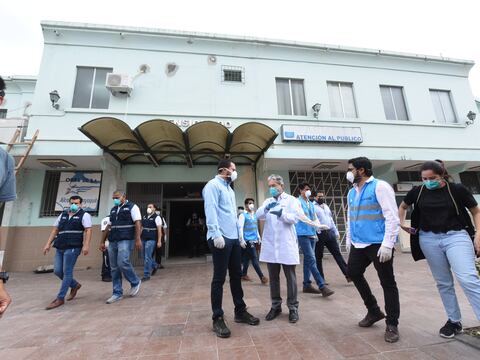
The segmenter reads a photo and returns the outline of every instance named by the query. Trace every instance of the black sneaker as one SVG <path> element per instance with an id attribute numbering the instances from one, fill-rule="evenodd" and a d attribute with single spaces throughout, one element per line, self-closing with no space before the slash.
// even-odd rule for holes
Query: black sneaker
<path id="1" fill-rule="evenodd" d="M 219 338 L 226 338 L 230 337 L 231 333 L 225 322 L 223 317 L 216 318 L 218 319 L 213 320 L 213 330 Z"/>
<path id="2" fill-rule="evenodd" d="M 274 319 L 282 313 L 282 312 L 281 308 L 275 309 L 271 308 L 268 314 L 266 315 L 265 319 L 268 321 L 270 321 Z"/>
<path id="3" fill-rule="evenodd" d="M 112 278 L 110 277 L 102 277 L 102 281 L 105 282 L 112 282 Z"/>
<path id="4" fill-rule="evenodd" d="M 377 311 L 379 312 L 372 313 L 368 312 L 367 315 L 357 324 L 361 327 L 369 327 L 373 325 L 375 323 L 385 318 L 385 314 L 380 310 Z"/>
<path id="5" fill-rule="evenodd" d="M 150 277 L 143 276 L 145 277 L 142 277 L 141 281 L 146 281 L 150 280 Z"/>
<path id="6" fill-rule="evenodd" d="M 290 310 L 289 313 L 289 322 L 292 323 L 296 323 L 299 319 L 298 311 L 296 310 Z"/>
<path id="7" fill-rule="evenodd" d="M 448 320 L 444 326 L 440 329 L 439 334 L 441 337 L 446 338 L 452 338 L 457 334 L 462 332 L 463 330 L 461 322 L 453 322 L 449 320 Z"/>
<path id="8" fill-rule="evenodd" d="M 258 325 L 260 321 L 259 318 L 257 318 L 252 315 L 245 310 L 241 314 L 235 315 L 234 320 L 235 322 L 240 323 L 245 323 L 251 325 Z"/>
<path id="9" fill-rule="evenodd" d="M 156 274 L 158 270 L 159 267 L 157 266 L 152 270 L 151 274 L 152 276 Z"/>
<path id="10" fill-rule="evenodd" d="M 386 342 L 390 343 L 394 343 L 398 341 L 399 339 L 399 334 L 397 326 L 387 324 L 384 338 Z"/>

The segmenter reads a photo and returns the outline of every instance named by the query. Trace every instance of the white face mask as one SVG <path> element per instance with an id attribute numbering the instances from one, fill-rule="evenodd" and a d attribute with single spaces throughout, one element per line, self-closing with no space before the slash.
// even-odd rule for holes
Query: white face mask
<path id="1" fill-rule="evenodd" d="M 149 215 L 153 213 L 153 212 L 152 208 L 147 208 L 147 214 L 149 214 Z"/>
<path id="2" fill-rule="evenodd" d="M 308 189 L 305 193 L 306 198 L 309 198 L 311 195 L 311 191 L 309 190 Z"/>
<path id="3" fill-rule="evenodd" d="M 355 177 L 353 173 L 354 172 L 348 171 L 346 175 L 346 178 L 349 182 L 353 184 L 354 183 Z"/>
<path id="4" fill-rule="evenodd" d="M 248 206 L 249 210 L 253 211 L 255 207 L 255 205 L 253 204 L 249 204 Z"/>
<path id="5" fill-rule="evenodd" d="M 234 172 L 231 172 L 230 178 L 232 182 L 236 180 L 238 176 L 238 175 L 237 171 L 232 171 Z"/>

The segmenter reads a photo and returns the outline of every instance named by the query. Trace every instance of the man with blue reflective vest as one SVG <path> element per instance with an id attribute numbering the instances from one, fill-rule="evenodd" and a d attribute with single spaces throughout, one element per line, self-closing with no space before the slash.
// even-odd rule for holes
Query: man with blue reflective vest
<path id="1" fill-rule="evenodd" d="M 163 224 L 160 215 L 156 214 L 157 207 L 153 204 L 148 204 L 147 209 L 147 213 L 142 220 L 142 233 L 141 237 L 142 243 L 142 251 L 144 262 L 144 273 L 142 281 L 146 281 L 149 280 L 151 275 L 155 275 L 158 265 L 155 260 L 154 257 L 155 248 L 161 248 L 162 244 L 161 237 L 162 239 L 162 228 Z"/>
<path id="2" fill-rule="evenodd" d="M 236 180 L 237 176 L 236 165 L 229 159 L 221 159 L 218 164 L 216 176 L 207 183 L 202 192 L 207 226 L 207 242 L 212 254 L 213 268 L 213 277 L 211 285 L 211 298 L 213 329 L 218 337 L 225 338 L 230 336 L 231 332 L 224 320 L 224 312 L 222 308 L 223 296 L 223 287 L 226 277 L 227 269 L 229 273 L 231 293 L 235 307 L 234 312 L 234 321 L 238 323 L 246 323 L 250 325 L 259 325 L 259 319 L 253 316 L 247 311 L 247 307 L 243 299 L 244 295 L 241 282 L 241 249 L 246 247 L 245 241 L 239 239 L 236 208 L 235 194 L 231 186 L 232 182 Z"/>
<path id="3" fill-rule="evenodd" d="M 367 315 L 357 324 L 361 327 L 370 327 L 376 322 L 386 317 L 386 329 L 384 337 L 385 341 L 391 343 L 399 341 L 398 322 L 400 312 L 399 295 L 393 271 L 393 250 L 399 231 L 399 222 L 398 211 L 394 192 L 390 185 L 384 181 L 375 179 L 372 170 L 372 163 L 366 157 L 358 157 L 348 161 L 348 167 L 347 180 L 353 184 L 353 188 L 348 192 L 348 212 L 347 247 L 349 251 L 348 268 L 347 274 L 352 279 L 368 310 Z M 364 276 L 365 269 L 373 262 L 384 293 L 386 316 L 381 310 Z"/>
<path id="4" fill-rule="evenodd" d="M 317 239 L 316 228 L 313 226 L 304 222 L 299 221 L 295 225 L 299 245 L 304 255 L 303 264 L 304 275 L 303 288 L 303 292 L 306 293 L 322 294 L 323 297 L 333 296 L 334 292 L 326 286 L 324 280 L 319 271 L 316 264 L 315 251 L 315 247 Z M 313 222 L 318 221 L 318 219 L 315 213 L 314 204 L 310 201 L 311 191 L 309 183 L 304 182 L 299 185 L 300 194 L 298 198 L 305 216 Z M 312 274 L 319 288 L 318 290 L 313 287 L 310 278 L 311 273 Z M 322 229 L 327 227 L 322 225 Z"/>
<path id="5" fill-rule="evenodd" d="M 140 289 L 141 281 L 135 272 L 133 267 L 130 262 L 130 255 L 135 246 L 137 250 L 142 250 L 141 233 L 141 214 L 137 205 L 127 200 L 125 192 L 118 190 L 111 195 L 115 206 L 111 209 L 110 216 L 110 225 L 103 234 L 100 250 L 105 251 L 106 247 L 105 242 L 108 236 L 109 243 L 108 250 L 111 269 L 113 292 L 112 296 L 105 303 L 111 304 L 123 299 L 122 274 L 131 285 L 129 295 L 132 297 L 137 295 Z"/>
<path id="6" fill-rule="evenodd" d="M 263 284 L 267 284 L 269 279 L 264 276 L 259 264 L 256 247 L 261 241 L 260 235 L 258 229 L 258 222 L 255 210 L 255 203 L 253 198 L 247 198 L 244 202 L 247 210 L 241 213 L 238 218 L 238 223 L 240 240 L 244 240 L 246 244 L 246 248 L 242 250 L 242 280 L 247 281 L 252 281 L 248 275 L 248 270 L 250 259 L 253 266 L 262 283 Z"/>
<path id="7" fill-rule="evenodd" d="M 54 262 L 54 274 L 62 280 L 61 288 L 56 298 L 45 309 L 50 310 L 62 306 L 65 302 L 65 297 L 69 288 L 71 289 L 70 293 L 66 300 L 69 301 L 74 299 L 82 285 L 72 277 L 75 264 L 81 252 L 84 256 L 88 255 L 91 238 L 91 232 L 92 222 L 90 214 L 86 213 L 81 207 L 83 199 L 79 196 L 74 195 L 69 198 L 70 206 L 60 214 L 55 223 L 51 233 L 47 242 L 43 249 L 44 255 L 48 253 L 52 246 L 56 248 L 56 252 Z"/>

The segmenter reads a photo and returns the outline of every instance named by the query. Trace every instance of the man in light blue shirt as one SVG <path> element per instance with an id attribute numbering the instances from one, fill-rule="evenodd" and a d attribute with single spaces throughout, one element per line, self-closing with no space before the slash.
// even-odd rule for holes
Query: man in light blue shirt
<path id="1" fill-rule="evenodd" d="M 228 268 L 229 273 L 231 293 L 235 307 L 235 322 L 258 325 L 259 319 L 246 312 L 246 305 L 243 299 L 243 291 L 241 283 L 241 247 L 246 248 L 245 240 L 239 240 L 239 236 L 237 224 L 237 211 L 235 197 L 231 184 L 237 177 L 236 166 L 230 159 L 222 159 L 217 165 L 217 176 L 208 182 L 202 192 L 206 217 L 207 233 L 208 244 L 211 251 L 214 269 L 211 287 L 211 302 L 213 314 L 213 329 L 218 337 L 227 338 L 231 333 L 224 320 L 224 313 L 222 308 L 223 288 Z"/>

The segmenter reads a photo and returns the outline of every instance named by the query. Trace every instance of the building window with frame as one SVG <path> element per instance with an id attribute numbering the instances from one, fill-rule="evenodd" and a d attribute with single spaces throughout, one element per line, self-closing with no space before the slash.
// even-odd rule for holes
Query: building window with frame
<path id="1" fill-rule="evenodd" d="M 241 84 L 245 83 L 245 71 L 243 67 L 237 66 L 222 66 L 222 82 L 235 83 L 241 83 Z"/>
<path id="2" fill-rule="evenodd" d="M 358 118 L 353 88 L 353 83 L 339 82 L 332 82 L 328 81 L 327 84 L 329 96 L 329 100 L 331 113 L 331 116 L 337 118 Z"/>
<path id="3" fill-rule="evenodd" d="M 6 109 L 0 109 L 0 119 L 6 119 L 8 110 Z"/>
<path id="4" fill-rule="evenodd" d="M 430 93 L 436 117 L 436 122 L 441 123 L 457 123 L 457 119 L 455 113 L 451 96 L 451 91 L 447 90 L 440 90 L 430 89 Z"/>
<path id="5" fill-rule="evenodd" d="M 306 116 L 306 108 L 304 88 L 304 79 L 276 78 L 276 85 L 277 97 L 278 111 L 279 115 L 285 115 Z"/>
<path id="6" fill-rule="evenodd" d="M 380 85 L 381 95 L 384 107 L 385 115 L 387 120 L 409 120 L 404 96 L 403 87 L 393 86 Z"/>
<path id="7" fill-rule="evenodd" d="M 459 174 L 460 176 L 461 183 L 466 187 L 467 187 L 472 194 L 480 194 L 480 172 L 476 171 L 466 171 Z"/>
<path id="8" fill-rule="evenodd" d="M 110 93 L 105 86 L 106 77 L 107 73 L 113 72 L 113 68 L 82 67 L 78 65 L 75 86 L 72 104 L 73 109 L 74 108 L 108 109 L 110 97 Z"/>

